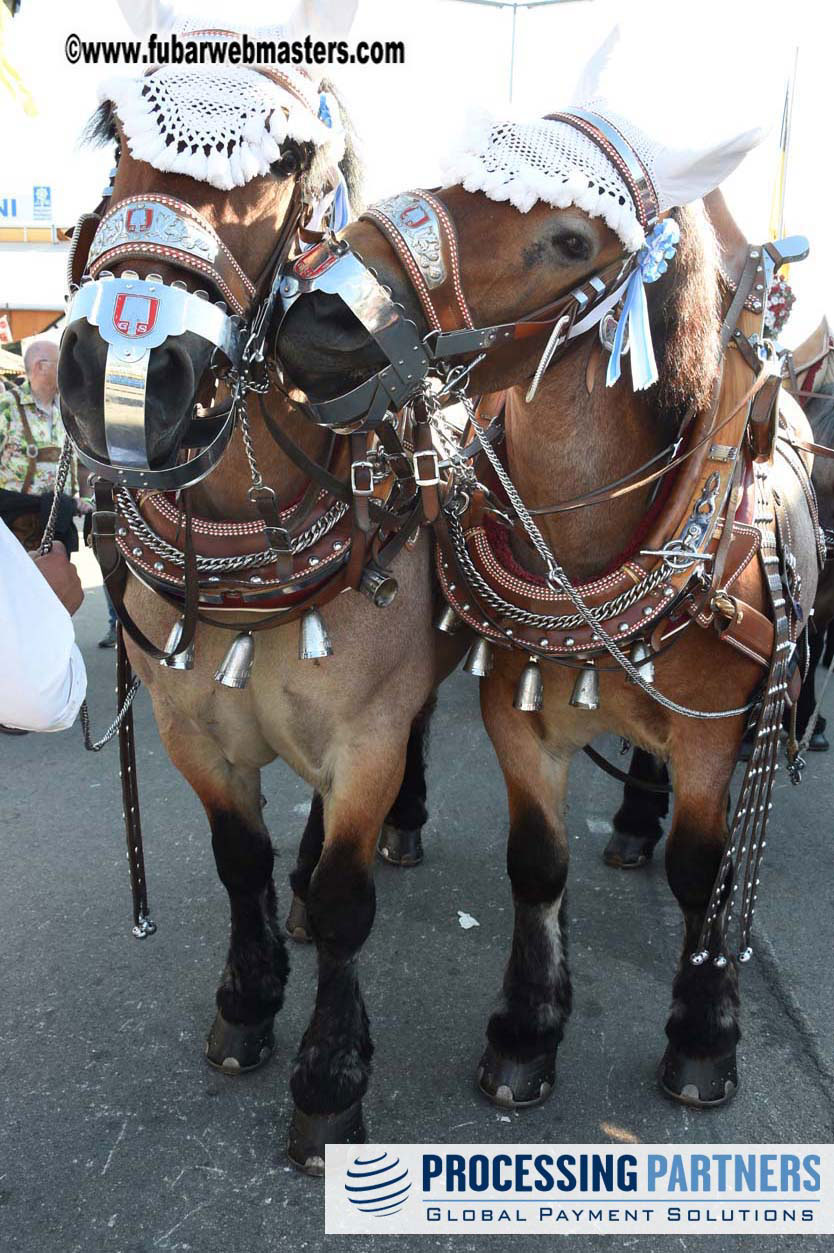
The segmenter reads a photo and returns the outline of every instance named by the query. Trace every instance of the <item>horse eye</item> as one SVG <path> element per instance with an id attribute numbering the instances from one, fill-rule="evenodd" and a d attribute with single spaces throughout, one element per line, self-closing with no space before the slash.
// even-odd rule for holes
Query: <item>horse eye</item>
<path id="1" fill-rule="evenodd" d="M 589 259 L 590 249 L 588 242 L 582 235 L 575 233 L 558 234 L 554 239 L 554 245 L 564 256 L 573 261 Z"/>

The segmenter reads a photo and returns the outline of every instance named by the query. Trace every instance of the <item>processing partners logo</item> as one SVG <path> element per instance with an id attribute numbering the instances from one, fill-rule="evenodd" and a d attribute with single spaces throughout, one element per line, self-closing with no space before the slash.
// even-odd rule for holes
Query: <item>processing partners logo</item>
<path id="1" fill-rule="evenodd" d="M 649 1233 L 735 1235 L 834 1234 L 834 1145 L 790 1144 L 631 1144 L 331 1145 L 326 1148 L 325 1191 L 325 1233 L 330 1234 L 430 1234 L 557 1235 Z"/>
<path id="2" fill-rule="evenodd" d="M 344 1190 L 349 1200 L 358 1212 L 377 1217 L 390 1217 L 397 1213 L 405 1203 L 411 1188 L 410 1172 L 397 1154 L 384 1151 L 373 1150 L 355 1156 L 345 1172 Z"/>

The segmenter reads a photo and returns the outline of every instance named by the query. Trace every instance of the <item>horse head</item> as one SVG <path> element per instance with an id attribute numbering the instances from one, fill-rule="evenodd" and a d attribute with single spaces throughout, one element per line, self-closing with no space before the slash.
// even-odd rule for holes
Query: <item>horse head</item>
<path id="1" fill-rule="evenodd" d="M 470 193 L 458 184 L 435 193 L 454 225 L 459 249 L 461 284 L 475 327 L 511 323 L 558 300 L 616 261 L 623 251 L 622 243 L 604 221 L 574 207 L 555 208 L 540 202 L 522 216 L 512 204 L 496 202 L 480 192 Z M 293 381 L 315 399 L 328 399 L 360 384 L 387 362 L 375 340 L 337 294 L 317 290 L 299 298 L 286 315 L 276 343 L 277 353 Z M 348 226 L 342 238 L 374 273 L 423 338 L 431 329 L 403 260 L 369 217 Z M 520 380 L 534 369 L 543 344 L 541 333 L 515 345 L 510 373 L 508 349 L 498 350 L 472 376 L 474 391 L 490 391 Z"/>
<path id="2" fill-rule="evenodd" d="M 145 79 L 145 89 L 119 80 L 87 128 L 92 141 L 116 143 L 117 159 L 105 212 L 92 239 L 62 343 L 59 362 L 59 387 L 69 428 L 78 445 L 100 463 L 134 465 L 151 471 L 173 466 L 188 437 L 196 405 L 210 406 L 222 371 L 235 370 L 255 318 L 269 296 L 274 267 L 338 179 L 340 151 L 322 141 L 324 126 L 316 112 L 325 87 L 247 71 L 226 102 L 225 130 L 217 143 L 216 118 L 207 118 L 205 128 L 214 127 L 211 144 L 184 130 L 180 116 L 169 122 L 164 106 L 176 100 L 177 70 L 171 69 Z M 138 118 L 137 109 L 148 97 L 148 82 L 158 110 L 150 119 L 163 122 L 148 139 L 147 119 Z M 335 101 L 328 93 L 328 126 Z M 305 120 L 293 128 L 292 119 L 302 112 Z"/>

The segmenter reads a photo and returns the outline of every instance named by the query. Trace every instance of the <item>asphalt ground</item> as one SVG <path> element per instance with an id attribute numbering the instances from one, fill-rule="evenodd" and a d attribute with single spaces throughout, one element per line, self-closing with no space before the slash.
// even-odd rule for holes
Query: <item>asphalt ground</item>
<path id="1" fill-rule="evenodd" d="M 0 737 L 0 940 L 2 955 L 0 1170 L 0 1248 L 28 1253 L 123 1253 L 317 1250 L 325 1248 L 323 1185 L 292 1172 L 284 1157 L 290 1063 L 312 1006 L 315 954 L 291 944 L 291 975 L 274 1058 L 263 1070 L 231 1080 L 207 1068 L 202 1049 L 227 944 L 227 901 L 215 872 L 205 817 L 194 794 L 169 763 L 157 736 L 145 692 L 136 703 L 139 776 L 151 904 L 159 933 L 142 943 L 132 938 L 115 746 L 98 755 L 84 754 L 78 729 L 55 736 Z M 505 1115 L 480 1097 L 473 1082 L 484 1031 L 508 951 L 512 912 L 504 865 L 506 810 L 503 786 L 479 719 L 476 681 L 460 673 L 445 685 L 432 731 L 425 863 L 410 871 L 379 865 L 377 920 L 360 962 L 376 1047 L 374 1076 L 365 1109 L 371 1139 L 388 1142 L 826 1142 L 834 1140 L 834 1034 L 831 818 L 834 807 L 833 756 L 811 757 L 802 788 L 779 777 L 756 929 L 756 958 L 742 973 L 741 1091 L 731 1106 L 712 1112 L 692 1111 L 663 1099 L 655 1080 L 680 933 L 680 915 L 666 883 L 661 856 L 643 872 L 611 872 L 599 857 L 619 801 L 618 785 L 580 758 L 572 773 L 569 820 L 572 852 L 569 909 L 575 1008 L 559 1057 L 556 1092 L 544 1107 Z M 289 899 L 286 877 L 304 821 L 310 790 L 278 762 L 263 776 L 283 909 Z M 581 1248 L 656 1250 L 814 1249 L 834 1246 L 834 1237 L 637 1236 L 582 1236 Z M 98 734 L 112 719 L 114 655 L 95 648 L 106 620 L 101 592 L 93 589 L 77 617 L 78 636 L 89 666 L 91 707 Z M 557 1240 L 465 1236 L 328 1238 L 346 1251 L 551 1247 Z M 461 928 L 458 910 L 477 918 L 478 927 Z"/>

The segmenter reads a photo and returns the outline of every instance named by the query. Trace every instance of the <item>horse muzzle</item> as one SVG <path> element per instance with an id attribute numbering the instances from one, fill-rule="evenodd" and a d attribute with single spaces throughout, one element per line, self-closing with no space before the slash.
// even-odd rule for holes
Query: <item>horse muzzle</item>
<path id="1" fill-rule="evenodd" d="M 200 355 L 214 363 L 219 352 L 227 368 L 236 369 L 241 361 L 243 342 L 241 317 L 229 315 L 223 302 L 212 304 L 206 296 L 190 292 L 181 284 L 166 284 L 156 274 L 141 280 L 135 272 L 127 271 L 117 278 L 106 274 L 81 286 L 72 299 L 61 351 L 84 322 L 94 329 L 106 348 L 103 384 L 103 416 L 107 461 L 87 446 L 72 413 L 64 403 L 65 424 L 82 463 L 102 478 L 124 486 L 171 490 L 196 483 L 212 469 L 228 444 L 234 424 L 232 408 L 217 419 L 191 421 L 181 440 L 175 441 L 168 464 L 151 464 L 153 452 L 148 446 L 149 372 L 154 360 L 153 353 L 165 346 L 176 354 L 183 346 L 185 336 L 205 349 Z M 198 454 L 174 465 L 179 446 L 199 449 Z"/>

